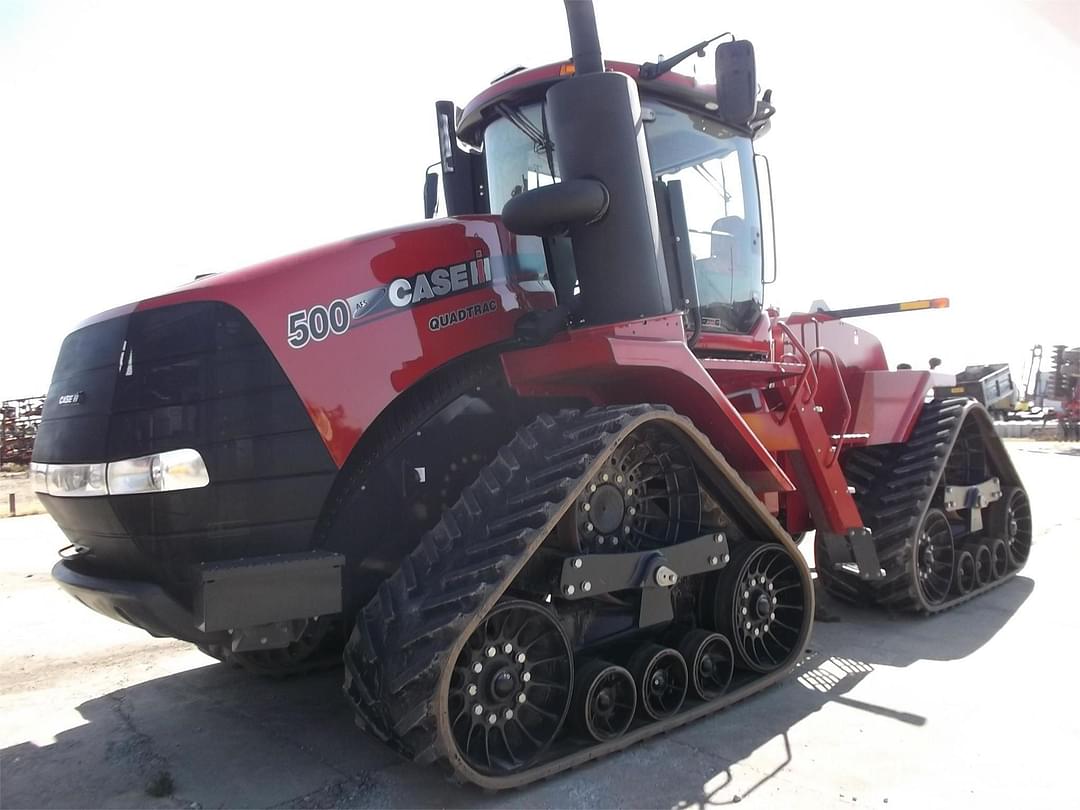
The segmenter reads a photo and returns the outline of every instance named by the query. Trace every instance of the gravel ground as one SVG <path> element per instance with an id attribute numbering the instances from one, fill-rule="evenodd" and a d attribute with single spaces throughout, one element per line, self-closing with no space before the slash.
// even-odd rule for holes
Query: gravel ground
<path id="1" fill-rule="evenodd" d="M 1054 807 L 1075 801 L 1071 773 L 1080 736 L 1068 646 L 1080 628 L 1072 596 L 1080 555 L 1075 539 L 1080 522 L 1080 448 L 1055 443 L 1009 442 L 1036 511 L 1036 549 L 1024 574 L 980 599 L 930 620 L 896 617 L 824 602 L 829 620 L 817 623 L 805 663 L 783 684 L 710 718 L 601 761 L 516 792 L 493 794 L 447 784 L 437 772 L 405 763 L 356 730 L 340 694 L 340 671 L 280 682 L 256 679 L 216 663 L 184 643 L 156 639 L 90 612 L 59 591 L 47 574 L 64 539 L 46 515 L 0 522 L 0 802 L 0 807 L 693 807 L 744 802 L 750 807 Z"/>
<path id="2" fill-rule="evenodd" d="M 10 507 L 10 496 L 15 495 L 15 516 L 42 514 L 44 509 L 32 489 L 27 470 L 16 472 L 0 472 L 0 518 L 12 517 Z"/>

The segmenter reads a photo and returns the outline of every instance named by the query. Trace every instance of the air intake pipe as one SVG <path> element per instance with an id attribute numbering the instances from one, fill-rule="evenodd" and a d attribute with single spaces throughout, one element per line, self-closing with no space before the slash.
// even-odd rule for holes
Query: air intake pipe
<path id="1" fill-rule="evenodd" d="M 565 0 L 575 71 L 574 77 L 557 82 L 546 93 L 546 113 L 561 182 L 579 181 L 579 192 L 588 196 L 587 187 L 599 183 L 606 189 L 606 207 L 600 216 L 583 216 L 580 195 L 566 195 L 577 203 L 562 216 L 552 209 L 554 199 L 541 188 L 524 193 L 508 202 L 503 214 L 508 227 L 545 220 L 565 226 L 571 240 L 582 300 L 580 311 L 588 325 L 612 323 L 671 312 L 672 305 L 661 241 L 651 173 L 636 83 L 627 75 L 604 70 L 591 0 Z M 545 209 L 539 216 L 529 216 L 532 207 Z"/>

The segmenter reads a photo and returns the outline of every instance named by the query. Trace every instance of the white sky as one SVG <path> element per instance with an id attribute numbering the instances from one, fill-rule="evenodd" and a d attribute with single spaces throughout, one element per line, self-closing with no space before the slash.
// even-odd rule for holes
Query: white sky
<path id="1" fill-rule="evenodd" d="M 437 158 L 433 105 L 439 97 L 463 103 L 507 67 L 557 61 L 569 55 L 562 4 L 553 0 L 456 3 L 31 2 L 0 0 L 0 319 L 0 399 L 44 393 L 61 339 L 80 319 L 94 312 L 174 287 L 199 273 L 231 269 L 359 233 L 420 219 L 423 168 Z M 948 2 L 624 2 L 597 0 L 597 15 L 605 56 L 632 61 L 651 59 L 727 29 L 755 42 L 761 86 L 774 88 L 774 130 L 757 146 L 771 158 L 781 277 L 766 298 L 788 312 L 823 297 L 833 308 L 948 295 L 951 310 L 863 319 L 885 344 L 890 361 L 921 365 L 937 354 L 951 371 L 973 363 L 1010 361 L 1016 376 L 1031 344 L 1080 343 L 1076 322 L 1080 173 L 1080 0 Z"/>

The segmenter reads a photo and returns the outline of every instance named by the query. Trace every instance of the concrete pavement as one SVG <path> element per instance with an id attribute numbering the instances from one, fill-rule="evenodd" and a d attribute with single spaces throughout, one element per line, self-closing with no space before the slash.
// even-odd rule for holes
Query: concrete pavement
<path id="1" fill-rule="evenodd" d="M 406 763 L 355 729 L 340 693 L 340 671 L 279 682 L 260 680 L 214 662 L 184 643 L 160 640 L 92 613 L 59 591 L 47 575 L 63 537 L 47 516 L 0 521 L 0 803 L 2 807 L 695 807 L 739 802 L 749 807 L 1054 807 L 1074 800 L 1070 773 L 1080 742 L 1080 713 L 1072 685 L 1079 621 L 1073 596 L 1080 570 L 1080 449 L 1053 443 L 1008 443 L 1031 496 L 1037 532 L 1032 560 L 1020 576 L 976 601 L 929 620 L 890 616 L 826 602 L 827 621 L 817 623 L 806 660 L 785 683 L 721 713 L 598 762 L 513 793 L 492 794 L 447 783 L 439 773 Z"/>

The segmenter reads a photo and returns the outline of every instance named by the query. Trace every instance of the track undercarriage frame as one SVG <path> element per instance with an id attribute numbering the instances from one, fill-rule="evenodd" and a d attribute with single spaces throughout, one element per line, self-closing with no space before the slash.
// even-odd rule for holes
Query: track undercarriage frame
<path id="1" fill-rule="evenodd" d="M 549 415 L 522 430 L 382 588 L 364 612 L 346 650 L 346 688 L 363 726 L 418 762 L 443 762 L 457 777 L 491 788 L 517 786 L 579 764 L 726 706 L 776 682 L 797 662 L 809 633 L 813 612 L 813 590 L 809 571 L 787 534 L 700 432 L 668 409 L 637 405 Z M 576 527 L 587 523 L 590 506 L 613 479 L 607 470 L 623 445 L 644 434 L 652 441 L 676 442 L 678 453 L 701 476 L 700 491 L 705 499 L 696 536 L 643 551 L 584 553 Z M 484 620 L 510 597 L 540 607 L 570 636 L 571 673 L 619 667 L 633 673 L 639 707 L 620 734 L 609 738 L 579 730 L 598 724 L 599 704 L 562 726 L 572 695 L 571 676 L 533 678 L 532 656 L 486 626 Z M 549 714 L 559 718 L 527 764 L 517 758 L 518 741 L 536 737 Z M 638 620 L 656 609 L 642 594 L 659 593 L 675 619 L 642 627 Z M 721 646 L 732 670 L 719 690 L 693 690 L 717 670 Z M 581 597 L 586 571 L 613 578 L 610 591 Z M 584 602 L 622 628 L 589 635 L 598 618 L 574 610 Z M 630 515 L 631 526 L 647 525 L 649 515 Z M 646 663 L 636 653 L 658 647 Z M 666 695 L 682 672 L 677 696 Z M 499 735 L 492 754 L 488 732 Z M 499 671 L 486 681 L 489 663 Z M 593 682 L 574 686 L 586 692 Z"/>

